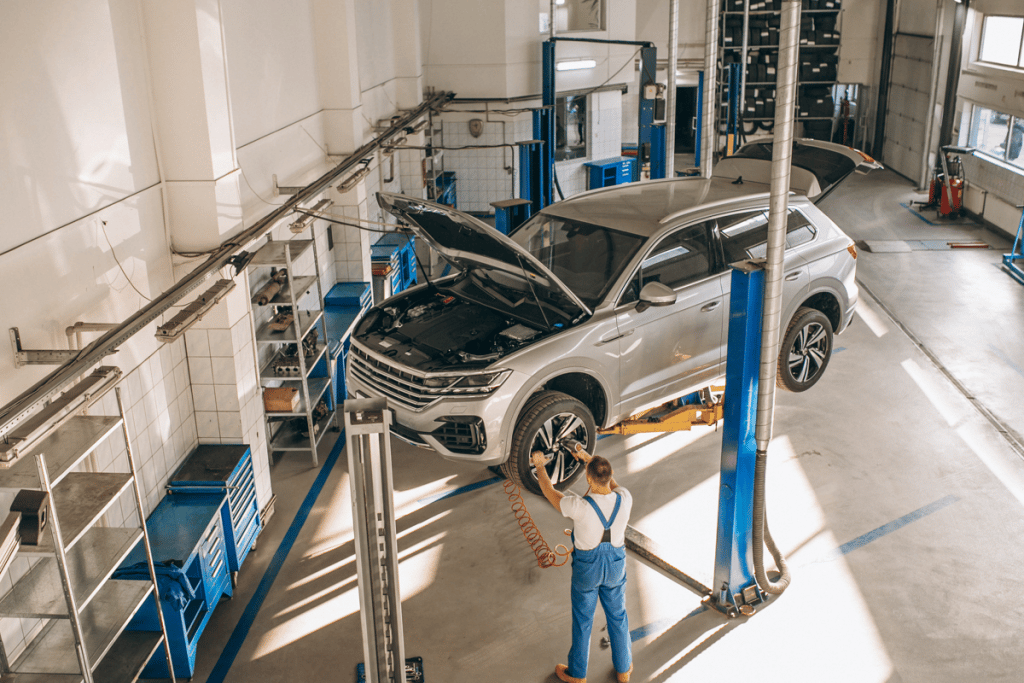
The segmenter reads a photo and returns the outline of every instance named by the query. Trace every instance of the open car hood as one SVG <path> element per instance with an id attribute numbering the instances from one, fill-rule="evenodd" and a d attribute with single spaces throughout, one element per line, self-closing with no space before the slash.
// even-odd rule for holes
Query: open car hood
<path id="1" fill-rule="evenodd" d="M 793 139 L 792 168 L 790 183 L 792 191 L 803 194 L 816 203 L 822 200 L 843 180 L 854 172 L 865 173 L 883 167 L 869 156 L 853 148 L 834 143 L 810 139 Z M 740 178 L 746 181 L 770 185 L 773 141 L 767 140 L 747 144 L 738 149 L 734 155 L 724 158 L 714 167 L 713 176 L 734 181 Z"/>
<path id="2" fill-rule="evenodd" d="M 572 317 L 582 313 L 589 315 L 593 312 L 558 278 L 534 256 L 507 237 L 478 219 L 450 207 L 399 194 L 378 192 L 377 199 L 380 206 L 406 223 L 423 239 L 453 265 L 463 270 L 479 267 L 498 269 L 519 278 L 527 277 L 531 286 L 558 293 L 570 305 L 579 309 Z"/>

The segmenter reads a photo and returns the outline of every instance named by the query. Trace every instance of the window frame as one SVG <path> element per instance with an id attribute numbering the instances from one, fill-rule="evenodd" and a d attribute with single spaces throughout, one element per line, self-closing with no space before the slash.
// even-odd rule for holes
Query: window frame
<path id="1" fill-rule="evenodd" d="M 676 292 L 703 282 L 710 278 L 718 276 L 722 271 L 720 266 L 721 260 L 720 246 L 716 244 L 715 234 L 717 230 L 717 217 L 710 217 L 680 225 L 666 232 L 649 248 L 645 251 L 637 264 L 629 273 L 616 297 L 615 309 L 635 306 L 639 299 L 639 292 L 637 292 L 637 299 L 629 301 L 624 300 L 629 288 L 630 283 L 637 277 L 644 265 L 666 241 L 676 236 L 682 231 L 697 227 L 703 227 L 708 251 L 708 269 L 706 275 L 672 288 Z M 712 222 L 716 223 L 712 228 L 707 225 Z"/>
<path id="2" fill-rule="evenodd" d="M 1024 173 L 1024 118 L 994 108 L 988 105 L 968 101 L 963 113 L 960 137 L 964 146 L 972 147 L 975 154 L 986 160 L 995 160 L 1004 164 L 1019 173 Z M 976 142 L 977 132 L 974 127 L 976 109 L 981 109 L 1007 117 L 1003 147 L 1003 153 L 1001 157 L 981 149 L 971 144 L 972 137 Z M 1021 134 L 1016 156 L 1010 160 L 1010 153 L 1013 148 L 1013 133 L 1015 128 L 1021 128 Z"/>
<path id="3" fill-rule="evenodd" d="M 554 160 L 558 162 L 589 158 L 590 147 L 589 115 L 591 102 L 589 94 L 585 93 L 581 94 L 566 93 L 556 95 L 555 104 L 555 139 Z M 570 99 L 574 100 L 582 97 L 583 107 L 583 119 L 581 127 L 577 117 L 576 123 L 577 131 L 582 137 L 582 153 L 571 156 L 560 156 L 561 152 L 573 149 L 568 145 L 570 121 Z M 564 140 L 564 144 L 559 144 L 559 139 Z"/>
<path id="4" fill-rule="evenodd" d="M 976 62 L 982 65 L 999 68 L 1020 70 L 1024 68 L 1024 16 L 1019 15 L 997 14 L 986 14 L 981 16 L 981 26 L 978 34 L 978 45 L 976 53 Z M 1017 62 L 1013 64 L 982 60 L 982 54 L 984 49 L 986 33 L 988 29 L 988 21 L 991 19 L 1022 19 L 1021 33 L 1018 37 Z"/>

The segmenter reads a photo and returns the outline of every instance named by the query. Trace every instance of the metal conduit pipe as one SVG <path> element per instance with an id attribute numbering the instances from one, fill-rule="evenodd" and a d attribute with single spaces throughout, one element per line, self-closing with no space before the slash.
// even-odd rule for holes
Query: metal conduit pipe
<path id="1" fill-rule="evenodd" d="M 667 78 L 666 110 L 665 161 L 666 177 L 675 178 L 674 160 L 676 127 L 676 72 L 678 65 L 679 0 L 669 0 L 669 34 Z"/>
<path id="2" fill-rule="evenodd" d="M 78 353 L 75 358 L 62 365 L 0 409 L 0 439 L 4 438 L 16 424 L 33 413 L 47 400 L 68 386 L 99 362 L 108 354 L 154 321 L 177 302 L 196 289 L 215 272 L 222 268 L 248 244 L 263 237 L 280 221 L 305 202 L 322 192 L 355 166 L 368 154 L 413 123 L 429 111 L 438 107 L 452 98 L 454 93 L 441 92 L 429 95 L 423 103 L 396 119 L 389 128 L 372 141 L 362 146 L 332 169 L 306 186 L 282 205 L 214 251 L 207 260 L 173 286 L 116 327 L 100 337 Z"/>
<path id="3" fill-rule="evenodd" d="M 791 581 L 791 576 L 784 558 L 771 537 L 766 520 L 765 479 L 768 446 L 772 433 L 773 414 L 780 335 L 783 282 L 783 261 L 788 220 L 788 208 L 794 127 L 801 5 L 799 1 L 787 0 L 783 3 L 780 37 L 777 95 L 771 176 L 768 237 L 762 329 L 762 339 L 755 429 L 756 453 L 753 510 L 753 561 L 757 582 L 766 593 L 778 594 L 784 591 Z M 775 584 L 768 579 L 764 565 L 764 547 L 766 543 L 782 575 Z"/>
<path id="4" fill-rule="evenodd" d="M 79 321 L 67 327 L 65 331 L 69 350 L 77 350 L 82 348 L 82 332 L 91 331 L 108 331 L 118 326 L 114 323 L 90 323 Z"/>
<path id="5" fill-rule="evenodd" d="M 706 11 L 706 29 L 704 59 L 703 103 L 702 107 L 701 154 L 700 164 L 701 174 L 704 178 L 711 178 L 715 141 L 717 135 L 716 122 L 718 109 L 716 105 L 716 90 L 718 51 L 718 28 L 720 0 L 707 0 Z"/>

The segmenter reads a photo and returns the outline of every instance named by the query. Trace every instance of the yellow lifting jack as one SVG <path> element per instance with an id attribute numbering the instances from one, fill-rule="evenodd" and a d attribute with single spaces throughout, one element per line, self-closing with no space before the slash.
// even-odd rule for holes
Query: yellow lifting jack
<path id="1" fill-rule="evenodd" d="M 599 434 L 609 434 L 628 435 L 644 433 L 655 433 L 681 431 L 688 431 L 695 425 L 708 426 L 715 425 L 723 416 L 724 385 L 709 387 L 698 392 L 637 414 L 611 427 L 597 430 Z"/>

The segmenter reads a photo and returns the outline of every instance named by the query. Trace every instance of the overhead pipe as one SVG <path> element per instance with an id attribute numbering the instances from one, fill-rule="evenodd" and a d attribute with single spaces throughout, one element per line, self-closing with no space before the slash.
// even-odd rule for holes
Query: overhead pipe
<path id="1" fill-rule="evenodd" d="M 442 105 L 453 97 L 453 93 L 440 92 L 432 94 L 420 105 L 395 119 L 390 127 L 373 140 L 362 146 L 332 169 L 319 177 L 266 216 L 219 247 L 200 265 L 173 286 L 116 327 L 97 339 L 70 360 L 59 367 L 0 409 L 0 441 L 19 422 L 33 413 L 44 402 L 71 384 L 105 357 L 155 320 L 180 300 L 196 289 L 215 272 L 228 265 L 234 257 L 244 251 L 245 246 L 263 237 L 281 220 L 300 206 L 328 188 L 369 154 L 405 129 L 429 111 Z"/>
<path id="2" fill-rule="evenodd" d="M 765 512 L 765 477 L 768 446 L 772 435 L 773 415 L 780 336 L 783 286 L 783 262 L 788 221 L 788 197 L 790 185 L 794 131 L 801 3 L 797 0 L 786 0 L 783 4 L 780 37 L 777 95 L 771 175 L 767 251 L 762 327 L 762 338 L 755 430 L 756 454 L 753 511 L 753 561 L 757 583 L 768 594 L 780 594 L 788 587 L 791 577 L 787 564 L 769 532 Z M 768 579 L 764 564 L 764 549 L 766 543 L 782 575 L 777 583 Z"/>
<path id="3" fill-rule="evenodd" d="M 718 45 L 718 28 L 720 5 L 720 0 L 707 0 L 706 11 L 706 29 L 704 59 L 703 107 L 701 141 L 701 156 L 700 163 L 701 175 L 706 178 L 711 178 L 717 127 L 716 85 L 717 79 Z"/>
<path id="4" fill-rule="evenodd" d="M 676 110 L 677 78 L 676 71 L 678 67 L 679 0 L 669 0 L 669 35 L 667 81 L 666 108 L 665 163 L 666 175 L 670 178 L 675 177 L 674 158 L 676 130 Z"/>
<path id="5" fill-rule="evenodd" d="M 82 348 L 82 332 L 91 331 L 108 331 L 117 327 L 117 323 L 90 323 L 79 321 L 67 327 L 65 331 L 67 338 L 68 348 L 71 350 L 78 350 Z"/>

